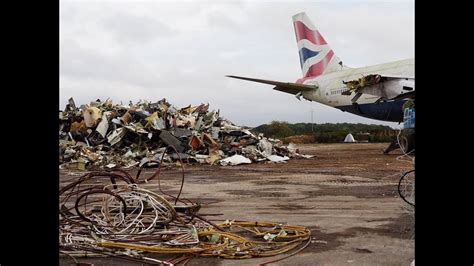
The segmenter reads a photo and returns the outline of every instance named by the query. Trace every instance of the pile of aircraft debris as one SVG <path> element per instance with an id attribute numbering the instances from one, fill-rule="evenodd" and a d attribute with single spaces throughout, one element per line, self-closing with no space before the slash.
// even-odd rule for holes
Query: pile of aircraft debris
<path id="1" fill-rule="evenodd" d="M 152 165 L 160 161 L 167 163 L 175 163 L 179 161 L 187 163 L 201 163 L 227 165 L 267 161 L 274 162 L 284 162 L 292 158 L 309 158 L 313 156 L 299 154 L 294 145 L 284 145 L 281 141 L 265 137 L 261 134 L 255 135 L 247 128 L 237 126 L 231 122 L 219 116 L 219 111 L 209 111 L 209 104 L 203 104 L 181 108 L 176 108 L 164 99 L 154 103 L 147 101 L 140 101 L 134 105 L 131 101 L 128 105 L 118 104 L 114 105 L 110 99 L 103 102 L 99 100 L 77 107 L 72 97 L 64 110 L 59 112 L 59 155 L 60 167 L 64 167 L 84 170 L 91 167 L 102 168 L 126 168 L 134 166 Z"/>

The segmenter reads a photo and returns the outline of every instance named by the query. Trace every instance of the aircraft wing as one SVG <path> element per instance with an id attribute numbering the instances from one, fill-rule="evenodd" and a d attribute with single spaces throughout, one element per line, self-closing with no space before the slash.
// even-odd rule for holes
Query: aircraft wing
<path id="1" fill-rule="evenodd" d="M 295 83 L 283 82 L 268 80 L 259 79 L 244 77 L 228 75 L 227 77 L 245 80 L 250 81 L 267 84 L 273 85 L 277 86 L 272 89 L 296 95 L 302 92 L 316 89 L 319 87 L 312 85 L 307 85 Z"/>
<path id="2" fill-rule="evenodd" d="M 414 77 L 389 75 L 369 74 L 371 75 L 364 76 L 356 80 L 344 81 L 343 82 L 349 90 L 342 93 L 344 95 L 351 95 L 352 92 L 357 93 L 351 101 L 355 103 L 363 93 L 381 97 L 380 100 L 391 100 L 409 98 L 415 98 L 415 90 Z"/>

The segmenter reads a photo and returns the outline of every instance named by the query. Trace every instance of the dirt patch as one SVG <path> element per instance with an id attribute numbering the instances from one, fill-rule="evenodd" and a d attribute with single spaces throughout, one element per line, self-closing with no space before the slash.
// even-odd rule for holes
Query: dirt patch
<path id="1" fill-rule="evenodd" d="M 286 204 L 280 204 L 270 205 L 270 207 L 275 207 L 284 210 L 299 210 L 310 209 L 314 209 L 314 208 L 310 206 L 306 206 L 299 204 L 288 203 Z"/>
<path id="2" fill-rule="evenodd" d="M 353 227 L 349 228 L 344 231 L 347 234 L 367 234 L 365 233 L 374 234 L 395 238 L 402 239 L 414 239 L 414 227 L 413 216 L 410 214 L 402 214 L 397 218 L 392 220 L 392 222 L 375 228 L 359 227 Z"/>
<path id="3" fill-rule="evenodd" d="M 353 248 L 352 250 L 357 253 L 373 253 L 373 251 L 369 250 L 370 249 L 360 248 Z"/>
<path id="4" fill-rule="evenodd" d="M 391 223 L 376 228 L 356 227 L 349 228 L 341 232 L 331 233 L 325 233 L 320 230 L 320 227 L 308 227 L 311 231 L 312 242 L 302 253 L 316 253 L 333 250 L 344 244 L 344 239 L 355 237 L 360 234 L 375 234 L 383 236 L 387 236 L 400 239 L 412 239 L 414 235 L 414 226 L 411 215 L 407 214 L 403 214 L 396 219 L 392 219 Z M 364 248 L 352 248 L 353 251 L 357 253 L 371 253 L 374 251 Z"/>
<path id="5" fill-rule="evenodd" d="M 215 222 L 235 219 L 248 221 L 265 220 L 296 225 L 308 225 L 312 233 L 312 239 L 308 247 L 302 251 L 306 256 L 297 255 L 277 263 L 279 265 L 313 265 L 318 257 L 323 264 L 336 265 L 347 265 L 349 261 L 354 261 L 353 265 L 409 265 L 414 257 L 414 218 L 403 208 L 406 204 L 398 197 L 397 184 L 402 172 L 412 169 L 413 165 L 396 159 L 400 154 L 383 155 L 382 152 L 389 144 L 368 144 L 351 145 L 338 144 L 324 145 L 305 145 L 300 148 L 301 153 L 317 155 L 318 158 L 291 160 L 284 164 L 270 164 L 264 163 L 234 166 L 202 165 L 185 166 L 185 182 L 180 199 L 187 198 L 199 203 L 204 207 L 198 213 Z M 177 197 L 181 183 L 182 173 L 180 168 L 174 167 L 161 168 L 160 178 L 162 190 Z M 228 260 L 213 258 L 195 258 L 187 265 L 255 265 L 273 258 L 263 258 L 244 260 Z M 115 258 L 77 258 L 81 262 L 90 262 L 99 265 L 141 265 Z M 86 172 L 61 170 L 61 188 Z M 159 194 L 157 177 L 143 186 Z M 140 179 L 144 179 L 155 173 L 156 169 L 145 169 Z M 68 257 L 60 259 L 62 265 L 68 265 L 72 260 Z M 173 256 L 148 254 L 152 257 L 165 259 Z M 378 249 L 374 247 L 387 245 L 387 248 Z M 130 174 L 135 177 L 136 170 L 132 170 Z M 99 181 L 111 182 L 106 178 Z"/>
<path id="6" fill-rule="evenodd" d="M 277 189 L 272 189 L 268 188 L 270 189 L 258 190 L 224 190 L 224 192 L 225 192 L 232 195 L 246 196 L 259 197 L 272 197 L 270 198 L 277 197 L 289 197 L 289 195 L 290 194 L 276 191 L 270 191 L 273 190 L 277 190 Z M 278 188 L 279 191 L 280 190 L 287 190 L 283 188 Z"/>
<path id="7" fill-rule="evenodd" d="M 224 202 L 226 200 L 211 198 L 191 198 L 188 200 L 190 200 L 204 206 L 207 205 L 215 204 L 220 202 Z"/>
<path id="8" fill-rule="evenodd" d="M 259 180 L 257 181 L 250 181 L 253 183 L 257 185 L 283 185 L 292 184 L 292 183 L 287 181 L 281 180 Z"/>
<path id="9" fill-rule="evenodd" d="M 310 191 L 306 191 L 303 193 L 309 196 L 304 199 L 308 198 L 312 198 L 322 196 L 351 196 L 359 198 L 376 198 L 393 197 L 398 195 L 397 188 L 395 185 L 364 186 L 359 185 L 347 186 L 317 185 L 318 190 Z"/>
<path id="10" fill-rule="evenodd" d="M 340 246 L 344 244 L 344 240 L 343 239 L 347 237 L 352 237 L 341 233 L 325 233 L 321 231 L 319 227 L 315 226 L 311 226 L 307 228 L 309 228 L 311 232 L 311 242 L 307 248 L 302 251 L 302 253 L 316 253 L 323 252 L 336 249 Z"/>
<path id="11" fill-rule="evenodd" d="M 224 174 L 222 173 L 218 174 L 216 173 L 212 173 L 214 174 L 204 175 L 196 175 L 191 174 L 186 177 L 186 182 L 198 184 L 212 184 L 218 182 L 226 182 L 224 183 L 239 182 L 246 181 L 254 179 L 253 177 L 243 174 L 233 173 L 228 173 Z"/>

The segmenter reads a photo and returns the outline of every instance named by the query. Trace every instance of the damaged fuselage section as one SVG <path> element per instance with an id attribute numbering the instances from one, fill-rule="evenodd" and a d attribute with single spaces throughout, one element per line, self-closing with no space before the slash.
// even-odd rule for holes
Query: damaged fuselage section
<path id="1" fill-rule="evenodd" d="M 414 98 L 415 85 L 414 78 L 386 76 L 375 74 L 370 75 L 364 76 L 356 80 L 344 81 L 342 82 L 347 86 L 348 90 L 343 91 L 341 95 L 350 95 L 354 92 L 355 94 L 351 100 L 355 104 L 362 94 L 367 94 L 379 97 L 378 102 L 402 98 L 405 94 L 406 98 Z"/>

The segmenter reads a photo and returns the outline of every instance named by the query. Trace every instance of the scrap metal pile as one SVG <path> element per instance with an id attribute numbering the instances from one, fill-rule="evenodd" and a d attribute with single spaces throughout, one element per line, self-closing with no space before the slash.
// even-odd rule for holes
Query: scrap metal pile
<path id="1" fill-rule="evenodd" d="M 146 179 L 140 178 L 140 171 L 135 178 L 125 171 L 118 169 L 90 172 L 74 180 L 60 189 L 60 252 L 74 258 L 86 256 L 112 256 L 147 263 L 172 265 L 181 262 L 186 262 L 197 256 L 208 256 L 235 259 L 240 259 L 278 255 L 292 250 L 296 250 L 284 258 L 293 255 L 305 248 L 311 241 L 311 232 L 307 227 L 286 225 L 270 222 L 226 221 L 217 225 L 197 214 L 201 206 L 188 200 L 180 199 L 181 189 L 176 197 L 162 191 L 159 180 L 160 166 L 153 175 Z M 159 193 L 144 189 L 142 184 L 152 182 L 152 179 L 158 180 Z M 175 257 L 163 259 L 164 254 L 173 254 Z M 184 183 L 184 169 L 181 190 Z"/>
<path id="2" fill-rule="evenodd" d="M 257 136 L 246 128 L 240 127 L 219 116 L 219 112 L 209 111 L 209 104 L 176 108 L 163 99 L 157 102 L 140 101 L 136 104 L 130 103 L 126 105 L 113 104 L 111 100 L 102 101 L 98 100 L 89 104 L 77 107 L 71 97 L 64 111 L 59 111 L 59 157 L 60 165 L 82 169 L 94 167 L 101 168 L 108 168 L 140 166 L 150 161 L 158 161 L 167 148 L 173 146 L 177 151 L 164 158 L 164 163 L 175 163 L 180 158 L 187 163 L 202 163 L 228 165 L 266 161 L 277 162 L 283 162 L 293 158 L 308 158 L 312 156 L 299 154 L 296 148 L 292 144 L 285 146 L 278 140 L 266 138 L 261 133 Z"/>

